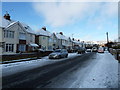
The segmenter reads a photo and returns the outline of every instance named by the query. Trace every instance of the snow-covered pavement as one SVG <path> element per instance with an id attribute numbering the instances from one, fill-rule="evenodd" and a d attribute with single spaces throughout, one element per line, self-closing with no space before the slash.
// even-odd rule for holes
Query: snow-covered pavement
<path id="1" fill-rule="evenodd" d="M 114 59 L 114 58 L 110 53 L 106 52 L 103 54 L 97 53 L 97 55 L 96 60 L 98 61 L 94 66 L 91 71 L 84 80 L 82 84 L 81 84 L 79 88 L 117 88 L 118 86 L 118 61 Z"/>
<path id="2" fill-rule="evenodd" d="M 39 67 L 46 66 L 44 65 L 52 64 L 56 62 L 58 62 L 71 58 L 78 56 L 80 56 L 80 54 L 74 53 L 69 53 L 68 58 L 64 58 L 57 60 L 59 59 L 56 59 L 52 60 L 47 57 L 49 56 L 46 56 L 41 59 L 39 59 L 27 61 L 18 62 L 6 64 L 1 64 L 0 66 L 2 70 L 2 75 L 5 76 L 13 74 L 24 71 Z"/>

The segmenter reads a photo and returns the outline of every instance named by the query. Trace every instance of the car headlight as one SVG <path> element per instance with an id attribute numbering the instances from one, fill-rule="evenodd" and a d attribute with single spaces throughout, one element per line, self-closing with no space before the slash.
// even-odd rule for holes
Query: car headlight
<path id="1" fill-rule="evenodd" d="M 57 55 L 57 54 L 53 56 L 55 57 L 59 56 Z"/>

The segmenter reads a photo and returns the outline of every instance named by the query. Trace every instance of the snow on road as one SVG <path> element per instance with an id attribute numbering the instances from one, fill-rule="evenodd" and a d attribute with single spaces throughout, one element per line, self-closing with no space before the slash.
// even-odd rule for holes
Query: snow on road
<path id="1" fill-rule="evenodd" d="M 90 58 L 89 62 L 86 62 L 83 66 L 83 67 L 78 68 L 74 67 L 71 69 L 50 80 L 52 83 L 49 84 L 45 87 L 48 88 L 118 88 L 118 61 L 114 59 L 114 58 L 110 53 L 106 52 L 104 53 L 96 53 L 96 55 L 95 56 Z M 76 67 L 79 67 L 79 63 L 78 66 Z"/>
<path id="2" fill-rule="evenodd" d="M 72 86 L 72 88 L 75 87 L 76 89 L 76 84 L 78 88 L 118 88 L 118 61 L 114 59 L 114 58 L 110 53 L 106 52 L 104 53 L 97 53 L 96 58 L 96 59 L 90 66 L 92 65 L 93 66 L 89 73 L 88 73 L 84 79 L 84 81 L 83 79 L 81 84 L 80 81 L 76 81 Z M 95 61 L 95 65 L 94 63 Z M 78 80 L 80 80 L 79 78 Z"/>
<path id="3" fill-rule="evenodd" d="M 94 66 L 94 67 L 84 80 L 82 84 L 81 84 L 79 88 L 118 88 L 118 61 L 114 59 L 114 58 L 110 53 L 106 52 L 104 53 L 97 53 L 97 57 L 96 60 L 98 61 Z"/>
<path id="4" fill-rule="evenodd" d="M 58 59 L 51 60 L 47 57 L 49 56 L 46 56 L 41 59 L 39 59 L 27 61 L 18 62 L 5 64 L 1 64 L 0 67 L 2 70 L 2 75 L 4 76 L 13 74 L 24 71 L 39 67 L 43 66 L 57 62 L 68 59 L 69 58 L 72 58 L 80 55 L 81 54 L 73 53 L 69 53 L 68 58 L 64 58 L 58 60 Z"/>

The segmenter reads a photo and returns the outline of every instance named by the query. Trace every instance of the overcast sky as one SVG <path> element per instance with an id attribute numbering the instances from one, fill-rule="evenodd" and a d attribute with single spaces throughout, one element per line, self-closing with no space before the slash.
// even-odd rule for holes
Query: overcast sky
<path id="1" fill-rule="evenodd" d="M 3 3 L 2 4 L 2 16 L 4 15 L 7 10 L 10 15 L 11 15 L 11 19 L 23 22 L 29 25 L 33 30 L 37 30 L 44 26 L 46 26 L 48 31 L 53 32 L 63 32 L 64 35 L 72 37 L 72 33 L 73 35 L 73 37 L 81 40 L 88 41 L 97 41 L 106 40 L 106 32 L 110 33 L 109 34 L 109 38 L 110 40 L 114 40 L 117 39 L 118 33 L 118 3 L 116 2 L 38 2 L 40 3 L 32 2 L 5 2 Z"/>

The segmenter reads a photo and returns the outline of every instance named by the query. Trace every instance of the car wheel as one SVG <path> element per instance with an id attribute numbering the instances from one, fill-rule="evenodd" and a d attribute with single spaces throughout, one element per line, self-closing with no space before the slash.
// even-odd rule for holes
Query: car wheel
<path id="1" fill-rule="evenodd" d="M 60 54 L 58 58 L 60 59 L 61 58 Z"/>
<path id="2" fill-rule="evenodd" d="M 64 56 L 67 58 L 68 56 L 69 55 Z"/>

